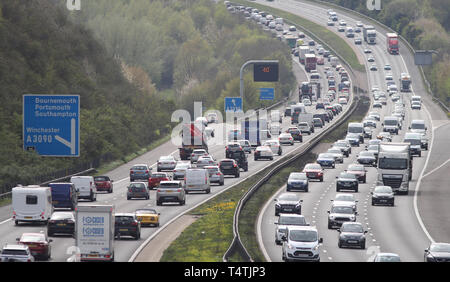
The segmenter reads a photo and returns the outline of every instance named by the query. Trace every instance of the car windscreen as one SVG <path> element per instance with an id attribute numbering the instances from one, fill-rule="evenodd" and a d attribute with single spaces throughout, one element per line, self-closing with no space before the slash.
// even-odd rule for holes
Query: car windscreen
<path id="1" fill-rule="evenodd" d="M 348 129 L 348 133 L 363 133 L 363 127 L 355 126 L 349 126 Z"/>
<path id="2" fill-rule="evenodd" d="M 305 169 L 320 170 L 321 170 L 321 166 L 318 164 L 311 164 L 306 166 L 305 165 Z"/>
<path id="3" fill-rule="evenodd" d="M 5 249 L 3 250 L 2 251 L 2 255 L 11 255 L 15 256 L 13 255 L 22 256 L 26 256 L 28 255 L 26 251 L 27 250 L 21 250 L 9 249 Z"/>
<path id="4" fill-rule="evenodd" d="M 430 246 L 430 251 L 437 252 L 449 252 L 450 254 L 450 244 L 432 244 L 431 248 Z"/>
<path id="5" fill-rule="evenodd" d="M 160 183 L 159 188 L 180 188 L 180 185 L 176 183 Z"/>
<path id="6" fill-rule="evenodd" d="M 345 224 L 341 227 L 341 231 L 344 232 L 361 233 L 363 233 L 363 229 L 361 225 L 357 224 Z"/>
<path id="7" fill-rule="evenodd" d="M 346 173 L 341 173 L 339 177 L 345 179 L 356 179 L 356 176 L 354 174 Z"/>
<path id="8" fill-rule="evenodd" d="M 378 187 L 376 187 L 374 191 L 376 193 L 392 193 L 392 189 L 388 187 L 382 186 Z"/>
<path id="9" fill-rule="evenodd" d="M 66 212 L 56 212 L 52 214 L 51 219 L 52 220 L 61 220 L 70 219 L 74 219 L 74 217 L 72 213 Z"/>
<path id="10" fill-rule="evenodd" d="M 410 143 L 412 145 L 421 145 L 421 139 L 405 139 L 404 142 L 406 143 Z"/>
<path id="11" fill-rule="evenodd" d="M 403 170 L 408 168 L 408 160 L 406 159 L 402 159 L 386 158 L 383 158 L 379 159 L 379 165 L 378 165 L 380 169 L 396 169 Z"/>
<path id="12" fill-rule="evenodd" d="M 130 186 L 130 190 L 131 189 L 134 191 L 142 191 L 146 189 L 144 188 L 146 188 L 144 184 L 136 183 L 135 184 L 131 184 Z"/>
<path id="13" fill-rule="evenodd" d="M 395 126 L 399 123 L 397 122 L 399 121 L 395 120 L 387 119 L 389 120 L 385 120 L 384 123 L 385 125 L 390 126 Z"/>
<path id="14" fill-rule="evenodd" d="M 292 180 L 306 180 L 307 178 L 306 174 L 302 173 L 295 173 L 291 174 L 289 178 Z"/>
<path id="15" fill-rule="evenodd" d="M 147 167 L 143 166 L 134 166 L 133 165 L 132 170 L 147 170 Z"/>
<path id="16" fill-rule="evenodd" d="M 308 230 L 291 230 L 289 233 L 289 238 L 291 241 L 302 242 L 313 242 L 317 241 L 317 233 L 316 231 Z"/>
<path id="17" fill-rule="evenodd" d="M 162 173 L 153 173 L 152 175 L 151 173 L 151 178 L 166 178 L 167 176 L 166 174 Z"/>
<path id="18" fill-rule="evenodd" d="M 297 195 L 293 194 L 284 194 L 279 197 L 279 200 L 286 201 L 298 201 L 299 199 Z"/>
<path id="19" fill-rule="evenodd" d="M 347 207 L 335 206 L 337 207 L 333 207 L 331 212 L 333 213 L 344 214 L 353 214 L 354 212 L 352 207 Z"/>
<path id="20" fill-rule="evenodd" d="M 411 125 L 411 129 L 425 129 L 425 124 L 421 123 L 414 123 Z"/>
<path id="21" fill-rule="evenodd" d="M 133 222 L 134 220 L 134 218 L 130 216 L 115 216 L 115 223 L 126 223 Z"/>
<path id="22" fill-rule="evenodd" d="M 108 177 L 98 176 L 99 177 L 94 177 L 94 181 L 109 181 L 109 178 Z"/>
<path id="23" fill-rule="evenodd" d="M 45 236 L 44 236 L 40 234 L 35 234 L 37 235 L 31 234 L 24 234 L 20 239 L 20 241 L 25 242 L 45 242 Z"/>
<path id="24" fill-rule="evenodd" d="M 285 216 L 281 216 L 278 223 L 281 225 L 306 225 L 306 221 L 304 217 L 299 217 Z"/>

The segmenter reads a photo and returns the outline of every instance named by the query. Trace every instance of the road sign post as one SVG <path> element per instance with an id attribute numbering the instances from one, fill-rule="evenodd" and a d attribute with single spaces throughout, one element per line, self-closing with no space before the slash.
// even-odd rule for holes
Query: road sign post
<path id="1" fill-rule="evenodd" d="M 278 68 L 279 64 L 279 60 L 250 60 L 243 64 L 240 70 L 240 97 L 243 102 L 244 94 L 244 80 L 243 76 L 245 67 L 249 65 L 254 64 L 254 80 L 259 82 L 266 81 L 270 82 L 274 82 L 278 81 L 279 77 Z"/>
<path id="2" fill-rule="evenodd" d="M 37 152 L 40 156 L 61 157 L 80 157 L 80 95 L 33 95 L 31 94 L 23 96 L 23 142 L 24 150 Z"/>

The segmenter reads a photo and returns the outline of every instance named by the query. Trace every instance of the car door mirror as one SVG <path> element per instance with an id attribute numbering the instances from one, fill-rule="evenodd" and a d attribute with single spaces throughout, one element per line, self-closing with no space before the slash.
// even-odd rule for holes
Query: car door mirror
<path id="1" fill-rule="evenodd" d="M 49 244 L 50 243 L 54 241 L 51 239 L 48 240 Z"/>
<path id="2" fill-rule="evenodd" d="M 355 212 L 355 216 L 358 215 L 358 212 Z"/>
<path id="3" fill-rule="evenodd" d="M 427 253 L 430 251 L 427 249 L 425 249 L 424 252 Z"/>
<path id="4" fill-rule="evenodd" d="M 341 233 L 341 230 L 340 229 L 336 229 L 337 232 Z"/>
<path id="5" fill-rule="evenodd" d="M 365 232 L 364 230 L 364 234 L 367 234 L 368 233 L 367 229 Z"/>
<path id="6" fill-rule="evenodd" d="M 279 200 L 275 198 L 274 201 L 277 202 Z"/>
<path id="7" fill-rule="evenodd" d="M 319 238 L 319 243 L 322 244 L 323 242 L 323 238 Z"/>
<path id="8" fill-rule="evenodd" d="M 330 214 L 330 211 L 327 211 L 328 214 Z"/>

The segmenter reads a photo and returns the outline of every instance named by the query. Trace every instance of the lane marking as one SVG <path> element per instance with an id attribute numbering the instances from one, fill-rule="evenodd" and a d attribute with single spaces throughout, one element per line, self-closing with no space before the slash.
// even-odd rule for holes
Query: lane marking
<path id="1" fill-rule="evenodd" d="M 438 170 L 444 166 L 449 162 L 450 162 L 450 159 L 449 159 L 442 164 L 426 174 L 421 177 L 424 178 L 428 176 Z"/>

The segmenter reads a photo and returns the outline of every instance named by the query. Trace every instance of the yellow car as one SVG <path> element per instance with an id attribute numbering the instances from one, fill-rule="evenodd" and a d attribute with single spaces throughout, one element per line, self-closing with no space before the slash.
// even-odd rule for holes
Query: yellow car
<path id="1" fill-rule="evenodd" d="M 136 216 L 138 220 L 141 224 L 143 226 L 154 226 L 159 227 L 160 223 L 159 222 L 159 218 L 160 212 L 159 214 L 156 210 L 148 208 L 150 209 L 139 209 L 135 211 Z"/>

